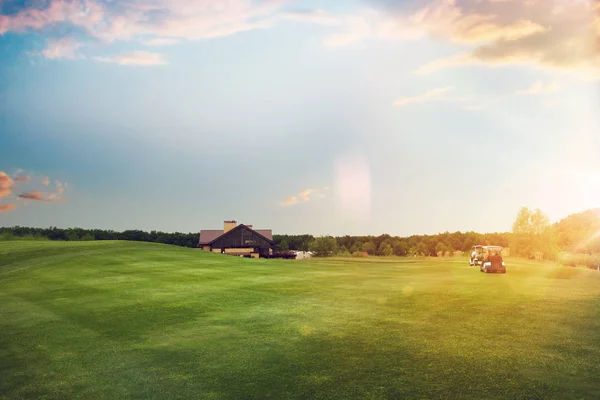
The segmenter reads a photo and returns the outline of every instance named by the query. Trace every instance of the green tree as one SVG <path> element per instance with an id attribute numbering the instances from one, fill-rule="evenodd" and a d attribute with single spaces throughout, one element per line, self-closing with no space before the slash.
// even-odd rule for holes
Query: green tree
<path id="1" fill-rule="evenodd" d="M 391 245 L 387 242 L 385 241 L 381 243 L 379 250 L 379 255 L 388 257 L 393 255 L 393 249 Z"/>
<path id="2" fill-rule="evenodd" d="M 91 241 L 95 240 L 94 236 L 90 233 L 87 233 L 83 235 L 80 240 L 83 241 Z"/>
<path id="3" fill-rule="evenodd" d="M 513 225 L 513 233 L 518 235 L 522 234 L 529 235 L 541 235 L 547 230 L 550 225 L 550 222 L 548 218 L 541 210 L 537 209 L 534 211 L 530 210 L 526 207 L 522 207 L 518 213 Z"/>
<path id="4" fill-rule="evenodd" d="M 408 256 L 413 257 L 417 256 L 418 255 L 418 251 L 416 246 L 411 246 L 408 251 Z"/>
<path id="5" fill-rule="evenodd" d="M 391 239 L 387 238 L 389 239 L 385 239 L 379 244 L 378 248 L 377 255 L 381 256 L 385 256 L 384 252 L 385 251 L 383 250 L 387 248 L 388 244 L 390 248 L 392 248 L 392 244 Z"/>
<path id="6" fill-rule="evenodd" d="M 394 241 L 392 246 L 393 250 L 393 253 L 397 256 L 404 256 L 408 255 L 409 251 L 409 247 L 407 243 L 401 240 L 398 240 Z"/>
<path id="7" fill-rule="evenodd" d="M 320 257 L 327 257 L 333 255 L 337 253 L 337 243 L 335 238 L 331 236 L 324 236 L 313 239 L 309 246 L 310 251 L 314 252 L 315 256 Z"/>
<path id="8" fill-rule="evenodd" d="M 540 210 L 536 208 L 535 212 L 531 213 L 530 218 L 530 225 L 531 233 L 535 235 L 542 235 L 547 232 L 547 231 L 550 226 L 550 222 L 548 217 Z"/>
<path id="9" fill-rule="evenodd" d="M 371 241 L 369 241 L 362 244 L 362 251 L 366 252 L 370 255 L 375 255 L 377 251 L 376 245 Z"/>
<path id="10" fill-rule="evenodd" d="M 78 241 L 79 239 L 77 232 L 71 229 L 69 229 L 65 234 L 65 236 L 66 240 L 71 241 Z"/>
<path id="11" fill-rule="evenodd" d="M 423 242 L 419 242 L 416 246 L 416 254 L 421 256 L 425 256 L 429 254 L 429 253 L 427 245 Z"/>
<path id="12" fill-rule="evenodd" d="M 438 257 L 443 257 L 446 252 L 448 248 L 447 247 L 444 243 L 440 242 L 438 242 L 435 248 L 435 251 Z"/>
<path id="13" fill-rule="evenodd" d="M 552 258 L 554 254 L 554 250 L 552 234 L 548 217 L 539 208 L 534 211 L 524 206 L 519 211 L 513 224 L 513 233 L 510 247 L 513 254 L 530 258 Z"/>
<path id="14" fill-rule="evenodd" d="M 342 256 L 349 256 L 350 254 L 350 253 L 346 247 L 347 246 L 342 245 L 339 249 L 338 254 Z"/>

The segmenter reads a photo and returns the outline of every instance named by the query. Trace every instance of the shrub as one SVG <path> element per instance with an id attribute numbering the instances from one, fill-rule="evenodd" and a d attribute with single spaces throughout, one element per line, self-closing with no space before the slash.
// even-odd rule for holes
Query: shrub
<path id="1" fill-rule="evenodd" d="M 319 237 L 314 239 L 310 242 L 309 249 L 313 252 L 315 256 L 320 257 L 327 257 L 333 255 L 337 253 L 338 249 L 337 243 L 335 238 L 330 236 L 325 236 L 323 237 Z"/>
<path id="2" fill-rule="evenodd" d="M 79 239 L 82 241 L 94 241 L 95 239 L 95 237 L 89 233 L 87 233 Z"/>
<path id="3" fill-rule="evenodd" d="M 581 266 L 592 269 L 597 269 L 600 264 L 600 254 L 563 254 L 558 257 L 558 260 L 561 264 L 572 267 Z"/>
<path id="4" fill-rule="evenodd" d="M 4 233 L 0 233 L 0 241 L 4 241 L 23 240 L 50 240 L 47 238 L 42 236 L 30 235 L 17 236 L 9 232 L 2 232 Z"/>

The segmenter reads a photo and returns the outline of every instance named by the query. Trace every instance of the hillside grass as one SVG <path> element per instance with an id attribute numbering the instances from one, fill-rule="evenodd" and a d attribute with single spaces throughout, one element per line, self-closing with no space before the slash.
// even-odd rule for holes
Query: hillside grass
<path id="1" fill-rule="evenodd" d="M 246 259 L 151 243 L 105 242 L 2 241 L 0 249 L 0 399 L 143 399 L 306 399 L 460 398 L 471 399 L 600 399 L 600 272 L 507 258 L 508 274 L 487 275 L 468 265 L 467 259 L 428 260 L 356 258 L 295 261 Z"/>
<path id="2" fill-rule="evenodd" d="M 29 235 L 21 236 L 16 236 L 10 233 L 6 232 L 2 232 L 1 234 L 0 232 L 0 241 L 13 241 L 22 240 L 29 241 L 50 240 L 46 237 L 42 236 Z"/>

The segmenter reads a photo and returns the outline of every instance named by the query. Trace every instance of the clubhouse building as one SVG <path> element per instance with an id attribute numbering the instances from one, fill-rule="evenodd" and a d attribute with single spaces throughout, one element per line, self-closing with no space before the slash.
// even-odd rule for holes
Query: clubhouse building
<path id="1" fill-rule="evenodd" d="M 255 230 L 252 225 L 237 224 L 235 220 L 230 221 L 224 221 L 224 230 L 201 230 L 198 247 L 205 251 L 240 256 L 250 256 L 254 258 L 265 257 L 270 255 L 274 246 L 271 230 Z"/>

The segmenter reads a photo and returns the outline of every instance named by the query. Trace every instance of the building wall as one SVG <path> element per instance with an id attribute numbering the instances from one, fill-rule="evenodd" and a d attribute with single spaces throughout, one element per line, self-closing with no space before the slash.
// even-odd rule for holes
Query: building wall
<path id="1" fill-rule="evenodd" d="M 244 226 L 239 228 L 239 226 L 232 231 L 228 232 L 217 239 L 212 244 L 212 246 L 218 248 L 255 248 L 268 249 L 272 247 L 272 244 L 266 239 L 255 231 Z"/>
<path id="2" fill-rule="evenodd" d="M 254 252 L 254 248 L 226 248 L 225 251 L 226 254 L 239 255 L 249 254 Z"/>
<path id="3" fill-rule="evenodd" d="M 203 249 L 205 251 L 211 251 L 211 247 L 209 246 L 203 246 L 202 250 Z"/>

